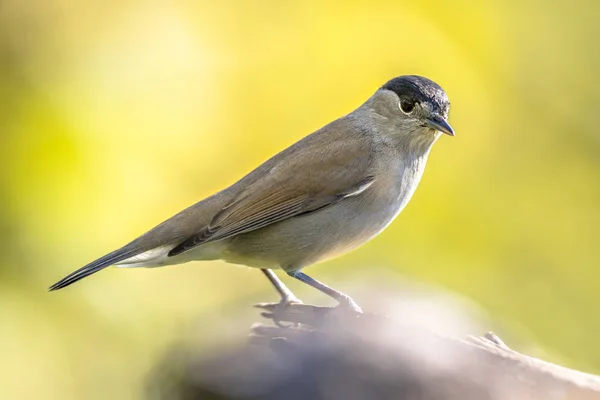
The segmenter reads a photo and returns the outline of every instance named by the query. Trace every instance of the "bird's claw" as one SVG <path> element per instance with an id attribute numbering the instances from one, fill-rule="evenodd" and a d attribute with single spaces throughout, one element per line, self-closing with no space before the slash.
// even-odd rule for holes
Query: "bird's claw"
<path id="1" fill-rule="evenodd" d="M 347 310 L 362 314 L 363 312 L 361 307 L 349 297 L 345 297 L 347 298 L 340 299 L 338 308 L 339 307 L 343 309 L 347 309 Z"/>
<path id="2" fill-rule="evenodd" d="M 285 312 L 289 308 L 299 304 L 303 304 L 303 302 L 296 298 L 287 298 L 275 303 L 259 303 L 254 306 L 261 309 L 268 311 L 261 314 L 264 317 L 272 319 L 275 324 L 279 327 L 284 328 L 288 328 L 298 324 L 294 323 L 289 325 L 285 325 L 281 323 L 282 318 L 281 317 Z"/>

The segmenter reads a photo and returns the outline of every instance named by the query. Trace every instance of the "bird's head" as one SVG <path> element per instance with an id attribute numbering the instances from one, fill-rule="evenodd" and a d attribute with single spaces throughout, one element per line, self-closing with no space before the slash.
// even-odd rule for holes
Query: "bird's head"
<path id="1" fill-rule="evenodd" d="M 393 78 L 381 87 L 370 100 L 370 107 L 377 113 L 385 116 L 392 135 L 412 141 L 424 142 L 433 141 L 439 136 L 438 131 L 454 137 L 454 132 L 447 121 L 450 103 L 446 94 L 440 86 L 431 80 L 420 76 L 409 75 Z"/>

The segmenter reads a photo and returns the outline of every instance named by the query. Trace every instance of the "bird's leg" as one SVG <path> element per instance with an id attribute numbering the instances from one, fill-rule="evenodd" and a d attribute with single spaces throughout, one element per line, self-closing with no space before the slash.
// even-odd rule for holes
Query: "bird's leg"
<path id="1" fill-rule="evenodd" d="M 315 288 L 325 294 L 333 298 L 340 303 L 341 306 L 349 308 L 354 311 L 362 313 L 362 309 L 354 302 L 354 300 L 347 295 L 332 288 L 328 286 L 323 283 L 316 280 L 301 272 L 288 271 L 288 275 L 297 279 Z"/>
<path id="2" fill-rule="evenodd" d="M 272 270 L 268 269 L 261 269 L 261 270 L 269 280 L 280 295 L 281 299 L 280 303 L 285 305 L 290 304 L 300 304 L 303 302 L 297 298 L 291 291 L 277 276 Z"/>

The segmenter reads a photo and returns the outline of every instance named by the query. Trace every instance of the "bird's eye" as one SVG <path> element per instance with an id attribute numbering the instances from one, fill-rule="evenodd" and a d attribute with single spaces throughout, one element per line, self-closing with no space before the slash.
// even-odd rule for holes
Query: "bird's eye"
<path id="1" fill-rule="evenodd" d="M 415 102 L 411 100 L 407 99 L 402 99 L 400 102 L 400 108 L 402 112 L 406 114 L 410 114 L 414 109 L 415 105 Z"/>

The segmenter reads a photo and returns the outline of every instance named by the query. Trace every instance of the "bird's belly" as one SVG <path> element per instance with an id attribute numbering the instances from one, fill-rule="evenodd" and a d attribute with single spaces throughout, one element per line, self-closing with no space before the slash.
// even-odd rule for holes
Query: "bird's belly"
<path id="1" fill-rule="evenodd" d="M 390 192 L 390 196 L 382 198 L 377 196 L 351 197 L 331 206 L 309 214 L 297 217 L 233 238 L 222 253 L 222 258 L 229 262 L 256 267 L 271 268 L 281 267 L 285 270 L 298 270 L 308 265 L 336 257 L 348 252 L 365 243 L 377 235 L 398 215 L 405 203 L 398 195 Z"/>

